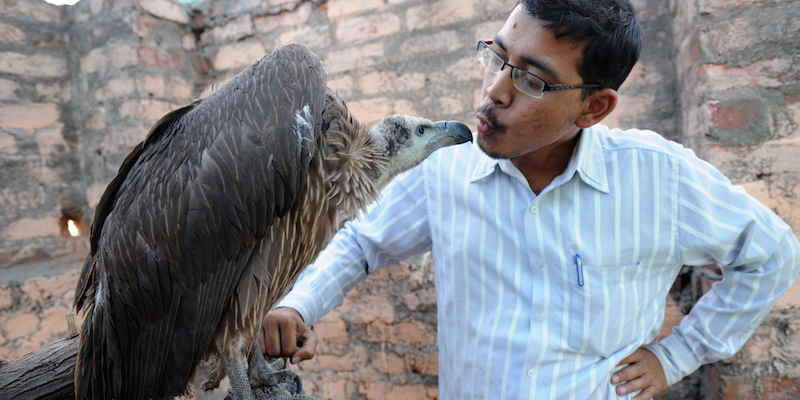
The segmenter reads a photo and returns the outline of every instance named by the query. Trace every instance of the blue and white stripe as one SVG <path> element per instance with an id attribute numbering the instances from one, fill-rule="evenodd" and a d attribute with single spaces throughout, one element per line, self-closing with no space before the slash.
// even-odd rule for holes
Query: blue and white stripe
<path id="1" fill-rule="evenodd" d="M 473 144 L 440 149 L 420 166 L 399 177 L 357 221 L 347 224 L 279 306 L 295 307 L 310 324 L 342 302 L 344 294 L 376 269 L 431 249 L 433 254 L 438 305 L 439 382 L 441 399 L 573 399 L 602 398 L 617 399 L 609 379 L 619 361 L 645 344 L 661 359 L 670 384 L 674 383 L 703 364 L 725 358 L 738 350 L 797 276 L 799 244 L 791 229 L 772 212 L 690 151 L 649 131 L 620 131 L 597 125 L 584 131 L 567 169 L 537 196 L 510 161 L 490 159 Z M 713 286 L 669 337 L 652 345 L 663 321 L 667 292 L 682 266 L 715 263 L 721 264 L 725 278 Z M 579 285 L 574 255 L 582 256 L 584 285 Z"/>

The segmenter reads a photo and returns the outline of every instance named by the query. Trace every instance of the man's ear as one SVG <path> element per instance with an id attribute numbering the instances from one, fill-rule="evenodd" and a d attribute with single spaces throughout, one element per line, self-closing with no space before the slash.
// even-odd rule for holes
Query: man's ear
<path id="1" fill-rule="evenodd" d="M 575 123 L 580 128 L 587 128 L 599 122 L 615 109 L 618 98 L 616 90 L 610 88 L 606 88 L 591 95 L 585 101 L 586 107 L 583 112 L 579 115 Z"/>

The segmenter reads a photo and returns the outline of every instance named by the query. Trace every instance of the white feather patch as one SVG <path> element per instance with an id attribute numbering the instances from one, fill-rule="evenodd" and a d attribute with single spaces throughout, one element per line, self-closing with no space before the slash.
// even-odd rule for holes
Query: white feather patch
<path id="1" fill-rule="evenodd" d="M 95 308 L 97 308 L 101 306 L 104 302 L 103 289 L 102 281 L 99 281 L 98 284 L 95 297 Z"/>
<path id="2" fill-rule="evenodd" d="M 311 114 L 309 105 L 307 104 L 302 109 L 297 111 L 296 116 L 297 129 L 295 132 L 298 138 L 298 148 L 303 148 L 303 141 L 311 141 L 310 137 L 313 137 L 313 117 Z M 313 154 L 309 151 L 309 157 Z"/>

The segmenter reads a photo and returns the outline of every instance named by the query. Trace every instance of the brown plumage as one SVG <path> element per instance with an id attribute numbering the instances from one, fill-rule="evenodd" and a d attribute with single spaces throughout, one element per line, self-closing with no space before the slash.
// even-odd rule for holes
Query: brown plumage
<path id="1" fill-rule="evenodd" d="M 128 157 L 98 204 L 92 229 L 91 248 L 78 283 L 74 307 L 85 310 L 76 375 L 76 399 L 130 399 L 163 398 L 182 394 L 200 360 L 218 354 L 230 378 L 235 399 L 252 399 L 248 371 L 248 356 L 256 351 L 256 335 L 266 312 L 286 293 L 304 267 L 313 260 L 337 228 L 340 211 L 352 213 L 375 199 L 380 189 L 396 174 L 417 164 L 438 148 L 471 140 L 470 132 L 463 124 L 438 122 L 398 115 L 385 118 L 370 131 L 356 122 L 340 99 L 326 87 L 326 76 L 318 57 L 301 45 L 286 45 L 253 64 L 213 94 L 164 117 Z"/>

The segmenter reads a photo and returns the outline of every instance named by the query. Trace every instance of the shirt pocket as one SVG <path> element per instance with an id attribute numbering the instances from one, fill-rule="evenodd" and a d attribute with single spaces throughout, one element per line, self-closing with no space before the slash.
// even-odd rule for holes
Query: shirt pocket
<path id="1" fill-rule="evenodd" d="M 640 336 L 643 332 L 637 332 L 641 327 L 642 312 L 646 309 L 641 302 L 646 301 L 637 294 L 635 289 L 642 274 L 640 263 L 620 266 L 601 266 L 583 263 L 582 267 L 583 275 L 581 279 L 577 270 L 573 273 L 575 281 L 583 280 L 583 287 L 577 284 L 571 285 L 567 308 L 569 321 L 567 344 L 569 350 L 580 353 L 603 357 L 608 357 Z"/>

